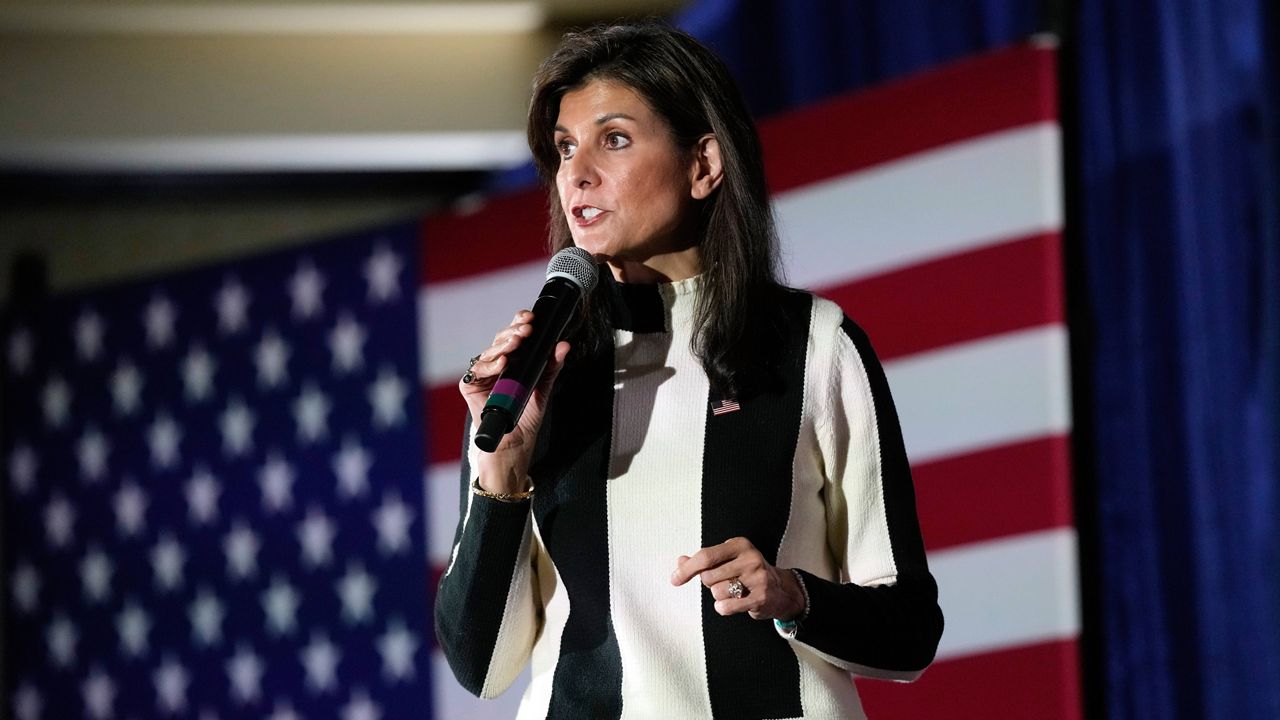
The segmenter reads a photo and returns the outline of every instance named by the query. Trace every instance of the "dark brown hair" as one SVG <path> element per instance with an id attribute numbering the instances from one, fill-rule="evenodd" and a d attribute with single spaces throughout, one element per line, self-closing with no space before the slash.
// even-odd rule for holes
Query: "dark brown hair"
<path id="1" fill-rule="evenodd" d="M 595 80 L 613 81 L 636 92 L 668 125 L 678 149 L 692 151 L 703 134 L 715 134 L 724 171 L 720 187 L 702 202 L 700 256 L 704 282 L 695 316 L 693 351 L 701 362 L 716 392 L 737 396 L 750 386 L 757 351 L 769 345 L 751 323 L 761 323 L 770 293 L 778 287 L 777 238 L 764 175 L 760 143 L 755 125 L 723 61 L 688 34 L 656 20 L 596 26 L 564 35 L 558 49 L 544 61 L 535 76 L 527 127 L 528 141 L 540 176 L 549 188 L 549 243 L 552 253 L 574 244 L 554 185 L 560 157 L 553 139 L 562 95 Z M 578 339 L 587 353 L 599 348 L 609 337 L 605 282 L 587 302 L 587 317 Z"/>

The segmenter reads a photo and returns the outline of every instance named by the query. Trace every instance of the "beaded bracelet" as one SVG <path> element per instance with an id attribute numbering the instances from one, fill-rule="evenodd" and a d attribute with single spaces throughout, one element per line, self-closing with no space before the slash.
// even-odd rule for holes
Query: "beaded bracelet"
<path id="1" fill-rule="evenodd" d="M 528 490 L 516 493 L 495 493 L 482 489 L 479 484 L 479 478 L 477 477 L 472 480 L 471 488 L 472 492 L 476 495 L 507 503 L 516 503 L 528 500 L 532 497 L 533 493 L 532 485 Z"/>

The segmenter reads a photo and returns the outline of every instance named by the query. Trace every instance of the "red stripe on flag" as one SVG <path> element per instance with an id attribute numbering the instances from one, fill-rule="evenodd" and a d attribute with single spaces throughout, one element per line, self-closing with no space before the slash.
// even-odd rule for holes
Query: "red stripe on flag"
<path id="1" fill-rule="evenodd" d="M 466 404 L 455 385 L 449 384 L 425 389 L 424 395 L 428 457 L 429 464 L 460 461 L 461 455 L 462 434 L 468 411 Z"/>
<path id="2" fill-rule="evenodd" d="M 1082 689 L 1080 685 L 1078 640 L 1070 639 L 981 654 L 939 662 L 930 667 L 918 681 L 908 684 L 860 679 L 856 681 L 867 716 L 911 720 L 946 718 L 950 720 L 1026 719 L 1043 720 L 1078 720 L 1082 715 Z"/>
<path id="3" fill-rule="evenodd" d="M 843 285 L 820 289 L 818 293 L 838 303 L 867 333 L 882 360 L 1011 331 L 1065 321 L 1060 233 L 1049 233 L 1006 242 L 933 260 Z"/>
<path id="4" fill-rule="evenodd" d="M 766 172 L 771 191 L 777 193 L 962 140 L 1038 122 L 1057 119 L 1056 54 L 1051 50 L 1022 45 L 999 52 L 962 61 L 890 84 L 819 103 L 771 119 L 759 126 L 765 152 Z M 842 129 L 840 135 L 832 137 L 832 128 Z"/>
<path id="5" fill-rule="evenodd" d="M 471 211 L 452 210 L 429 215 L 422 227 L 422 258 L 421 279 L 427 283 L 447 281 L 504 268 L 548 257 L 546 245 L 548 216 L 546 210 L 547 195 L 540 189 L 488 198 Z"/>
<path id="6" fill-rule="evenodd" d="M 1070 527 L 1074 524 L 1071 483 L 1070 442 L 1068 436 L 1052 436 L 961 455 L 912 467 L 921 527 L 928 550 L 1060 527 Z"/>

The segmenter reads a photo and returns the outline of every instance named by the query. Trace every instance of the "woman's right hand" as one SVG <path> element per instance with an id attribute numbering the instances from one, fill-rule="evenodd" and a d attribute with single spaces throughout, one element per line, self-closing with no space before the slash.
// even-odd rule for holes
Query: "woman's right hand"
<path id="1" fill-rule="evenodd" d="M 570 348 L 569 342 L 560 341 L 556 346 L 539 383 L 533 391 L 515 428 L 503 438 L 493 453 L 479 453 L 478 467 L 472 469 L 478 474 L 480 486 L 487 491 L 497 493 L 517 493 L 529 489 L 527 476 L 536 439 L 545 411 L 547 399 Z M 506 368 L 509 356 L 532 332 L 533 313 L 522 309 L 513 318 L 512 322 L 496 334 L 492 344 L 481 353 L 470 369 L 471 382 L 459 382 L 458 387 L 469 408 L 473 426 L 479 423 L 481 412 L 497 379 Z"/>

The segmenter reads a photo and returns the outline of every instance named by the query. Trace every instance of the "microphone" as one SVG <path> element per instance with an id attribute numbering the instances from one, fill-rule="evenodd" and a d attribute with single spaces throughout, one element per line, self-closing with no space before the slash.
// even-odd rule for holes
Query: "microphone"
<path id="1" fill-rule="evenodd" d="M 538 383 L 557 343 L 562 339 L 569 324 L 576 314 L 582 298 L 593 290 L 598 280 L 597 269 L 591 254 L 575 245 L 561 250 L 552 257 L 547 268 L 546 281 L 532 309 L 534 316 L 531 334 L 509 355 L 506 369 L 499 377 L 481 413 L 481 421 L 474 442 L 481 451 L 493 452 L 505 434 L 514 429 L 534 388 Z"/>

